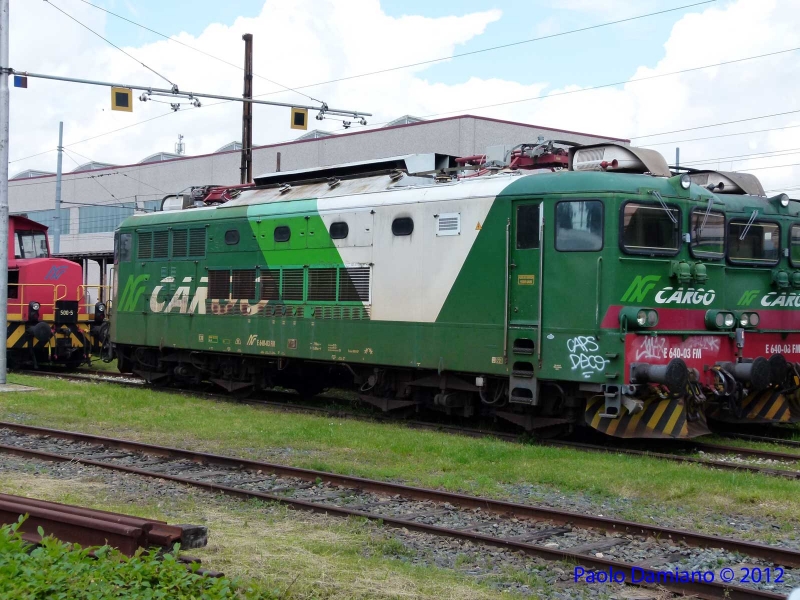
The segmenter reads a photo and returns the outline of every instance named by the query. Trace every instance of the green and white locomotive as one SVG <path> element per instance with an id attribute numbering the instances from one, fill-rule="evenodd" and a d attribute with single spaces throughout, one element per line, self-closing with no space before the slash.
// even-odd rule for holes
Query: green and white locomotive
<path id="1" fill-rule="evenodd" d="M 800 352 L 800 209 L 784 195 L 767 199 L 754 177 L 709 172 L 672 173 L 660 153 L 614 144 L 566 147 L 563 143 L 547 142 L 493 150 L 485 156 L 458 160 L 435 153 L 268 175 L 223 205 L 131 216 L 117 230 L 112 332 L 121 371 L 136 372 L 155 384 L 214 382 L 231 392 L 283 386 L 311 396 L 329 386 L 350 389 L 381 409 L 431 409 L 461 416 L 490 414 L 530 430 L 568 430 L 582 423 L 619 437 L 689 437 L 707 433 L 707 417 L 730 421 L 787 422 L 800 417 L 795 398 Z"/>

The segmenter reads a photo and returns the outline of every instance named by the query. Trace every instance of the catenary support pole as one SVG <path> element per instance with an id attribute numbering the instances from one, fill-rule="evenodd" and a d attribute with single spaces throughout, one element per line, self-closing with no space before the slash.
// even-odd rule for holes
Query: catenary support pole
<path id="1" fill-rule="evenodd" d="M 242 150 L 240 174 L 240 183 L 243 184 L 252 182 L 252 102 L 242 102 Z M 243 35 L 242 38 L 245 42 L 244 83 L 243 98 L 252 100 L 253 67 L 253 35 L 248 33 Z"/>
<path id="2" fill-rule="evenodd" d="M 7 323 L 8 279 L 8 243 L 9 221 L 8 183 L 9 139 L 9 114 L 10 102 L 8 80 L 9 56 L 9 0 L 0 0 L 0 156 L 0 323 Z M 1 341 L 0 348 L 0 385 L 6 385 L 7 367 L 6 339 Z"/>
<path id="3" fill-rule="evenodd" d="M 60 252 L 61 222 L 61 201 L 62 179 L 63 129 L 63 122 L 59 122 L 59 135 L 58 144 L 56 184 L 55 205 L 55 212 L 53 232 L 53 251 L 56 255 Z"/>

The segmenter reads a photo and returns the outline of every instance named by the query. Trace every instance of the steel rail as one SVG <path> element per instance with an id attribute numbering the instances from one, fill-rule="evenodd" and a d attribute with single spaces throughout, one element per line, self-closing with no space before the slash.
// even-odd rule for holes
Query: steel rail
<path id="1" fill-rule="evenodd" d="M 725 470 L 755 473 L 795 480 L 800 480 L 800 471 L 785 470 L 711 459 L 690 457 L 677 454 L 655 452 L 634 449 L 558 440 L 548 440 L 540 443 L 546 445 L 560 447 L 566 447 L 595 452 L 602 452 L 654 458 L 676 462 L 694 464 Z M 789 455 L 794 460 L 800 460 L 799 456 Z M 754 450 L 750 452 L 758 452 Z"/>
<path id="2" fill-rule="evenodd" d="M 725 437 L 736 439 L 741 439 L 751 441 L 767 443 L 792 447 L 800 447 L 800 441 L 788 439 L 766 437 L 748 434 L 732 433 L 725 432 L 721 434 Z"/>
<path id="3" fill-rule="evenodd" d="M 261 461 L 202 452 L 115 438 L 0 421 L 0 429 L 7 429 L 28 435 L 46 436 L 77 442 L 96 444 L 117 449 L 170 458 L 189 460 L 196 463 L 217 465 L 242 470 L 266 472 L 315 482 L 320 481 L 336 485 L 387 495 L 400 495 L 409 499 L 445 503 L 469 509 L 477 508 L 499 515 L 510 515 L 537 520 L 548 520 L 560 524 L 574 524 L 581 527 L 598 529 L 610 533 L 632 534 L 660 539 L 668 538 L 695 547 L 718 548 L 776 562 L 787 566 L 800 567 L 800 551 L 683 530 L 567 511 L 541 506 L 523 504 L 477 496 L 424 488 Z M 61 456 L 63 460 L 116 468 L 121 465 L 73 457 Z M 10 452 L 30 450 L 20 446 L 0 444 L 0 450 Z M 135 473 L 142 470 L 134 467 L 123 466 Z M 164 473 L 155 473 L 158 478 Z M 214 489 L 217 484 L 208 484 Z"/>
<path id="4" fill-rule="evenodd" d="M 222 485 L 128 466 L 35 450 L 18 446 L 0 444 L 0 451 L 22 457 L 76 463 L 189 485 L 195 487 L 244 499 L 256 499 L 283 504 L 292 508 L 343 517 L 358 517 L 381 523 L 390 527 L 416 531 L 437 536 L 461 539 L 520 552 L 548 560 L 565 561 L 591 569 L 624 573 L 627 582 L 631 582 L 636 568 L 641 573 L 660 573 L 656 569 L 601 558 L 474 532 L 425 524 L 399 518 Z M 106 440 L 107 444 L 149 448 L 148 453 L 164 453 L 184 458 L 191 456 L 201 462 L 213 459 L 245 468 L 249 464 L 264 468 L 277 467 L 277 472 L 318 477 L 323 474 L 332 483 L 387 493 L 400 493 L 409 498 L 454 502 L 463 507 L 478 507 L 492 510 L 503 509 L 502 514 L 513 508 L 517 517 L 527 513 L 535 518 L 581 524 L 586 527 L 609 528 L 616 532 L 633 530 L 670 532 L 683 539 L 710 538 L 717 549 L 731 543 L 742 550 L 746 546 L 750 549 L 744 552 L 757 557 L 756 553 L 767 552 L 763 558 L 782 565 L 781 554 L 788 559 L 782 562 L 797 564 L 800 553 L 783 549 L 634 523 L 509 503 L 474 497 L 289 467 L 152 445 L 48 429 L 19 426 L 31 429 L 41 429 L 52 437 L 64 433 L 79 439 L 96 438 Z M 712 600 L 782 599 L 782 595 L 758 589 L 716 582 L 660 582 L 658 586 L 676 593 L 688 593 Z"/>
<path id="5" fill-rule="evenodd" d="M 685 456 L 680 454 L 659 452 L 565 440 L 537 440 L 532 443 L 547 446 L 571 448 L 584 451 L 612 453 L 652 458 L 697 465 L 724 470 L 754 473 L 793 480 L 800 480 L 800 471 L 773 468 L 741 463 Z M 524 435 L 511 433 L 460 427 L 452 425 L 390 418 L 372 415 L 368 418 L 383 423 L 401 424 L 418 429 L 432 430 L 473 437 L 493 437 L 516 443 L 523 443 Z M 59 377 L 64 379 L 80 381 L 101 382 L 132 387 L 143 387 L 145 382 L 121 381 L 114 381 L 114 379 L 135 379 L 136 376 L 103 371 L 93 371 L 87 375 L 83 374 L 31 371 L 23 371 L 22 374 L 44 377 Z M 712 452 L 719 452 L 752 456 L 758 458 L 767 458 L 800 461 L 800 455 L 690 441 L 686 442 L 675 440 L 675 442 Z M 266 406 L 283 410 L 301 411 L 340 417 L 361 418 L 360 416 L 324 408 L 288 403 L 257 400 L 235 400 L 239 403 L 257 406 Z M 157 388 L 160 392 L 180 394 L 192 393 L 227 402 L 234 400 L 231 396 L 209 392 L 164 388 Z"/>
<path id="6" fill-rule="evenodd" d="M 624 573 L 627 581 L 632 581 L 635 569 L 639 569 L 641 573 L 659 573 L 655 569 L 599 558 L 595 556 L 576 553 L 473 532 L 424 524 L 399 518 L 285 497 L 267 493 L 248 490 L 120 465 L 114 465 L 105 462 L 65 456 L 53 453 L 33 450 L 15 446 L 0 445 L 0 450 L 22 457 L 77 463 L 175 482 L 244 499 L 256 499 L 283 504 L 292 508 L 343 517 L 358 517 L 379 522 L 390 527 L 416 531 L 428 534 L 470 541 L 521 552 L 548 560 L 566 561 L 589 568 Z M 659 582 L 661 587 L 677 593 L 690 593 L 702 598 L 740 600 L 756 598 L 781 599 L 782 595 L 741 586 L 714 582 Z"/>

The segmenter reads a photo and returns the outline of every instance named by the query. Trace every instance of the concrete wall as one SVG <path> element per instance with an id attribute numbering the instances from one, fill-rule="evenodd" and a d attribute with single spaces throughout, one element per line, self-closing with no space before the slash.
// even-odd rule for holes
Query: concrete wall
<path id="1" fill-rule="evenodd" d="M 408 154 L 434 152 L 459 156 L 483 154 L 490 145 L 536 142 L 538 136 L 584 143 L 596 143 L 608 140 L 627 143 L 629 141 L 472 116 L 448 118 L 260 147 L 253 150 L 253 174 L 257 175 L 276 171 L 277 153 L 281 152 L 281 170 L 285 171 Z M 240 151 L 65 174 L 62 179 L 62 208 L 70 208 L 71 234 L 61 236 L 61 252 L 113 250 L 113 232 L 78 233 L 80 204 L 110 206 L 139 201 L 155 200 L 193 185 L 239 183 Z M 54 208 L 55 175 L 10 181 L 9 196 L 11 214 Z"/>

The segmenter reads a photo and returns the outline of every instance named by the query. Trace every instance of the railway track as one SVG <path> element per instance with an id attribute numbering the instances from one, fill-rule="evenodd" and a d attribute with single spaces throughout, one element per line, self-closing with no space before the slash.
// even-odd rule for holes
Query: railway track
<path id="1" fill-rule="evenodd" d="M 418 420 L 397 419 L 380 415 L 369 415 L 369 419 L 417 428 L 473 437 L 492 437 L 519 443 L 535 443 L 557 447 L 571 448 L 583 451 L 612 453 L 653 458 L 739 472 L 747 472 L 800 481 L 800 454 L 691 441 L 673 440 L 667 449 L 666 443 L 659 443 L 660 451 L 640 448 L 641 444 L 628 444 L 616 439 L 614 444 L 581 442 L 570 440 L 532 440 L 527 435 L 490 430 L 478 429 Z M 72 373 L 25 371 L 26 375 L 61 378 L 70 380 L 104 382 L 135 387 L 143 387 L 143 381 L 135 376 L 105 371 L 90 371 L 82 373 Z M 282 402 L 263 400 L 234 400 L 238 403 L 245 403 L 258 406 L 267 406 L 281 410 L 301 411 L 338 417 L 361 418 L 349 412 L 291 402 L 297 397 L 290 393 L 272 392 L 277 396 L 283 397 L 287 400 Z M 202 391 L 159 388 L 162 392 L 183 394 L 188 393 L 198 394 L 211 399 L 229 402 L 233 400 L 232 396 Z M 687 453 L 699 451 L 713 457 L 688 456 Z M 772 461 L 767 466 L 747 461 Z M 734 456 L 737 460 L 723 460 L 723 456 Z"/>
<path id="2" fill-rule="evenodd" d="M 239 458 L 217 455 L 94 435 L 0 422 L 0 452 L 25 458 L 76 463 L 180 483 L 241 498 L 276 502 L 298 509 L 345 517 L 361 517 L 394 527 L 499 547 L 552 561 L 565 561 L 589 570 L 623 573 L 629 582 L 636 568 L 642 573 L 701 569 L 696 563 L 712 549 L 718 549 L 722 558 L 735 554 L 740 564 L 763 568 L 784 567 L 784 582 L 771 591 L 760 587 L 711 581 L 661 581 L 658 585 L 673 592 L 712 599 L 779 598 L 800 581 L 800 551 L 640 523 L 416 487 Z M 706 569 L 718 567 L 718 559 Z"/>

